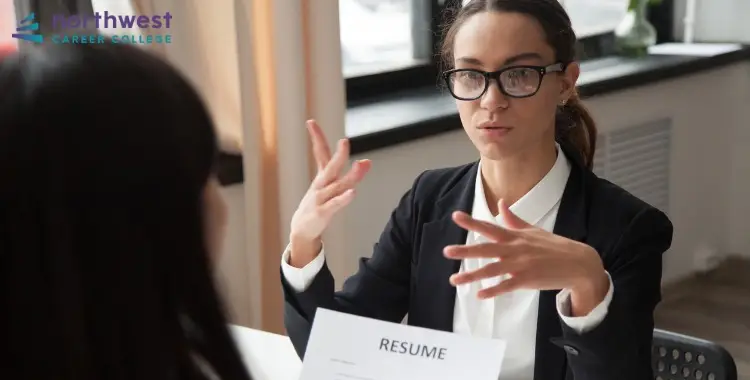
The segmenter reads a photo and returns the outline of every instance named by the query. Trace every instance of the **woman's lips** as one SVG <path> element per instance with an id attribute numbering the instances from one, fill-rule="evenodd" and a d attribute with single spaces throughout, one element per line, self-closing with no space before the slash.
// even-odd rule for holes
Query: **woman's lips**
<path id="1" fill-rule="evenodd" d="M 487 125 L 478 127 L 481 135 L 488 137 L 502 137 L 508 135 L 513 129 L 512 127 Z"/>

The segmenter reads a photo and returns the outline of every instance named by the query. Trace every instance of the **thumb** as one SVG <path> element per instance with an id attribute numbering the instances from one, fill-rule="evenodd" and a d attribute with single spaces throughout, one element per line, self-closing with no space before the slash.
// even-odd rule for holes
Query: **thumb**
<path id="1" fill-rule="evenodd" d="M 531 227 L 531 225 L 523 220 L 512 212 L 504 200 L 500 199 L 498 202 L 498 208 L 502 219 L 505 223 L 508 228 L 519 229 Z"/>

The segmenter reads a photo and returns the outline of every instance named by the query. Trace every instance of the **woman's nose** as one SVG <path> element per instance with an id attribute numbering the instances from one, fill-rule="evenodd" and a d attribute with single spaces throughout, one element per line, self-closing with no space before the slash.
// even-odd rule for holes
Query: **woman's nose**
<path id="1" fill-rule="evenodd" d="M 490 79 L 490 81 L 487 90 L 480 100 L 480 106 L 485 109 L 492 110 L 499 108 L 507 108 L 508 104 L 508 100 L 507 96 L 503 94 L 500 88 L 500 85 L 496 79 Z"/>

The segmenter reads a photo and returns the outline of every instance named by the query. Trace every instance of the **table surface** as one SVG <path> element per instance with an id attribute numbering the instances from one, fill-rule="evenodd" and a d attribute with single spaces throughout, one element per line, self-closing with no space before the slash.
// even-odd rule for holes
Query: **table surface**
<path id="1" fill-rule="evenodd" d="M 276 334 L 234 325 L 229 326 L 245 362 L 254 380 L 299 380 L 302 364 L 288 337 Z"/>

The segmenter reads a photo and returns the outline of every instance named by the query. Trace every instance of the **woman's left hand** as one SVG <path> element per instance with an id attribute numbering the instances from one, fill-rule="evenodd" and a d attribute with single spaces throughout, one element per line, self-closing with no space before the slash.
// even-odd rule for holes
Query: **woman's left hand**
<path id="1" fill-rule="evenodd" d="M 447 258 L 459 260 L 469 258 L 495 258 L 499 260 L 476 270 L 456 274 L 451 277 L 451 282 L 454 286 L 505 275 L 510 276 L 497 285 L 483 289 L 478 293 L 478 297 L 486 299 L 519 289 L 535 289 L 539 290 L 560 289 L 570 289 L 573 314 L 585 315 L 603 300 L 609 289 L 610 281 L 605 271 L 599 254 L 590 246 L 549 232 L 527 223 L 511 212 L 501 199 L 499 209 L 502 219 L 506 222 L 504 227 L 474 219 L 464 212 L 455 212 L 452 217 L 458 225 L 467 230 L 477 232 L 491 242 L 469 245 L 452 245 L 445 248 L 444 253 Z"/>

